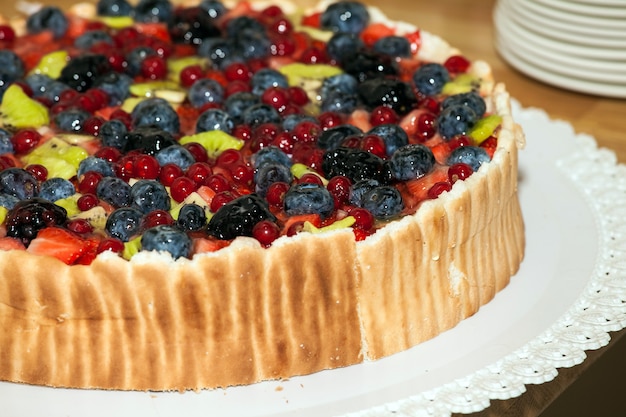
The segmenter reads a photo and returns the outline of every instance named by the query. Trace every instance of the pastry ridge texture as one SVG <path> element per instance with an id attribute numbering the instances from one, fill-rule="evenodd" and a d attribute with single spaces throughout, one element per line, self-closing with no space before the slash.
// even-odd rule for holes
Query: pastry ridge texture
<path id="1" fill-rule="evenodd" d="M 518 269 L 524 254 L 524 225 L 517 193 L 517 152 L 525 141 L 520 127 L 512 120 L 508 94 L 502 84 L 484 83 L 493 91 L 485 97 L 489 108 L 503 118 L 493 159 L 464 181 L 457 181 L 451 191 L 422 204 L 416 213 L 390 223 L 365 240 L 357 243 L 350 229 L 280 238 L 266 249 L 250 238 L 237 238 L 231 245 L 218 251 L 175 261 L 164 254 L 143 252 L 127 261 L 113 254 L 102 254 L 89 266 L 69 266 L 52 257 L 32 255 L 25 251 L 0 251 L 0 380 L 50 386 L 118 390 L 193 390 L 232 386 L 313 373 L 378 359 L 408 349 L 452 327 L 473 314 L 506 286 Z"/>

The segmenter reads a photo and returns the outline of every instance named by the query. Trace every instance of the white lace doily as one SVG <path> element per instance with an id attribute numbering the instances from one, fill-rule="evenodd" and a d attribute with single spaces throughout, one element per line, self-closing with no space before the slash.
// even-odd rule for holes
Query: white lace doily
<path id="1" fill-rule="evenodd" d="M 436 388 L 384 406 L 346 415 L 353 417 L 371 417 L 392 414 L 396 416 L 448 416 L 454 413 L 471 413 L 483 410 L 489 406 L 491 400 L 504 400 L 517 397 L 526 391 L 525 385 L 545 383 L 555 378 L 559 368 L 571 367 L 583 362 L 586 357 L 585 351 L 597 349 L 609 344 L 610 333 L 626 328 L 626 221 L 626 166 L 617 163 L 615 154 L 610 150 L 598 148 L 596 141 L 588 135 L 575 133 L 571 125 L 565 122 L 551 120 L 542 109 L 521 109 L 518 102 L 514 102 L 514 118 L 523 125 L 526 120 L 532 119 L 550 125 L 558 134 L 559 139 L 575 140 L 575 151 L 565 155 L 556 161 L 556 165 L 561 173 L 570 180 L 584 197 L 594 215 L 599 234 L 598 253 L 594 269 L 587 286 L 575 303 L 546 331 L 527 344 L 484 369 Z M 556 138 L 531 137 L 527 140 L 552 140 Z"/>

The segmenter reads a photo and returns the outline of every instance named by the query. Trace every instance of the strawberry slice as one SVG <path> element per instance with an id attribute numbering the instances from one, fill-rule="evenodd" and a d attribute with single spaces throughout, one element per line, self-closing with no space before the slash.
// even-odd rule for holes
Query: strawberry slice
<path id="1" fill-rule="evenodd" d="M 4 237 L 0 238 L 0 250 L 6 251 L 11 250 L 25 250 L 25 247 L 23 243 L 18 239 L 10 237 Z"/>
<path id="2" fill-rule="evenodd" d="M 433 185 L 440 182 L 448 182 L 448 177 L 447 172 L 448 168 L 447 166 L 437 165 L 432 172 L 418 179 L 412 180 L 406 182 L 406 189 L 411 195 L 415 201 L 413 204 L 429 199 L 428 192 Z M 412 207 L 405 207 L 410 209 Z"/>
<path id="3" fill-rule="evenodd" d="M 490 158 L 493 158 L 493 156 L 497 147 L 497 137 L 493 136 L 490 136 L 490 137 L 484 140 L 479 146 L 485 149 Z"/>
<path id="4" fill-rule="evenodd" d="M 229 241 L 199 237 L 193 239 L 192 244 L 192 252 L 193 254 L 209 252 L 214 252 L 225 247 L 229 245 Z"/>
<path id="5" fill-rule="evenodd" d="M 41 230 L 35 239 L 33 239 L 26 250 L 32 254 L 52 256 L 60 260 L 68 265 L 74 264 L 83 254 L 86 250 L 86 241 L 71 231 L 57 227 L 49 227 Z"/>
<path id="6" fill-rule="evenodd" d="M 95 238 L 90 238 L 88 239 L 84 239 L 84 248 L 83 252 L 80 256 L 73 264 L 80 265 L 89 265 L 97 257 L 100 240 Z"/>
<path id="7" fill-rule="evenodd" d="M 396 30 L 382 23 L 374 23 L 369 25 L 361 32 L 360 36 L 363 41 L 367 47 L 373 46 L 375 42 L 381 38 L 394 35 Z"/>
<path id="8" fill-rule="evenodd" d="M 302 26 L 308 26 L 316 28 L 319 28 L 321 25 L 320 21 L 321 19 L 321 12 L 316 12 L 318 13 L 313 13 L 313 14 L 302 17 L 301 22 Z"/>

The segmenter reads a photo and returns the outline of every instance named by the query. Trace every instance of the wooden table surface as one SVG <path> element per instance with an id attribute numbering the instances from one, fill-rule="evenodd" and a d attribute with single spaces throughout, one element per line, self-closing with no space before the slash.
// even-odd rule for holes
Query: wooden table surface
<path id="1" fill-rule="evenodd" d="M 491 64 L 496 79 L 505 83 L 512 96 L 525 107 L 537 107 L 545 110 L 551 118 L 564 120 L 570 123 L 577 132 L 594 136 L 599 145 L 614 150 L 621 164 L 626 162 L 626 100 L 614 99 L 571 92 L 545 84 L 524 75 L 507 64 L 497 53 L 494 47 L 493 9 L 497 0 L 362 0 L 366 3 L 378 6 L 392 19 L 414 23 L 423 29 L 441 36 L 462 51 L 469 59 L 483 59 Z M 529 386 L 527 392 L 518 398 L 505 401 L 494 401 L 490 408 L 472 416 L 537 416 L 603 354 L 607 348 L 588 353 L 588 358 L 583 364 L 570 369 L 560 370 L 559 375 L 554 381 L 536 386 Z M 42 3 L 67 6 L 72 0 L 41 0 Z M 612 347 L 626 331 L 622 331 L 613 335 Z M 0 0 L 3 8 L 12 0 Z"/>

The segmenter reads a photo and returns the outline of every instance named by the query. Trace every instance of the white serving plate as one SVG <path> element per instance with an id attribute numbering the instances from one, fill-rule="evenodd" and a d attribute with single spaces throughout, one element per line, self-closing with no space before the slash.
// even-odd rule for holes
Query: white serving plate
<path id="1" fill-rule="evenodd" d="M 499 44 L 504 45 L 521 57 L 530 65 L 563 77 L 610 86 L 614 86 L 618 88 L 626 86 L 626 62 L 589 60 L 568 56 L 531 43 L 524 39 L 523 33 L 518 33 L 513 25 L 509 23 L 496 12 L 494 19 L 497 37 Z"/>
<path id="2" fill-rule="evenodd" d="M 617 30 L 610 28 L 589 27 L 584 25 L 573 25 L 558 19 L 547 17 L 531 9 L 526 2 L 507 0 L 500 1 L 508 7 L 510 16 L 525 26 L 533 29 L 545 34 L 574 43 L 590 44 L 589 43 L 611 46 L 616 45 L 623 45 L 626 41 L 626 28 L 623 30 Z"/>
<path id="3" fill-rule="evenodd" d="M 541 81 L 564 89 L 593 95 L 610 97 L 615 98 L 626 98 L 626 85 L 613 84 L 609 84 L 576 78 L 569 77 L 560 73 L 556 73 L 537 65 L 535 61 L 529 61 L 526 56 L 508 45 L 496 40 L 496 48 L 502 57 L 511 65 L 523 73 L 531 77 Z"/>
<path id="4" fill-rule="evenodd" d="M 548 7 L 562 11 L 570 15 L 576 14 L 582 17 L 586 17 L 590 18 L 595 17 L 606 18 L 614 20 L 626 17 L 626 2 L 617 0 L 611 4 L 607 4 L 608 2 L 600 1 L 594 2 L 594 1 L 560 0 L 530 0 Z"/>
<path id="5" fill-rule="evenodd" d="M 512 398 L 523 394 L 526 384 L 539 384 L 553 379 L 560 368 L 573 366 L 585 360 L 585 350 L 600 348 L 609 342 L 609 333 L 626 327 L 626 174 L 625 167 L 616 164 L 614 153 L 597 149 L 593 138 L 575 134 L 569 124 L 550 120 L 544 112 L 534 109 L 521 109 L 515 104 L 515 117 L 526 130 L 528 143 L 520 158 L 520 196 L 527 228 L 527 253 L 521 269 L 508 286 L 476 314 L 453 329 L 412 349 L 379 361 L 282 381 L 266 382 L 249 386 L 193 393 L 148 393 L 53 389 L 0 382 L 3 415 L 14 417 L 129 417 L 206 416 L 210 415 L 246 417 L 275 416 L 321 417 L 330 416 L 449 416 L 452 412 L 471 413 L 488 407 L 490 400 Z"/>

